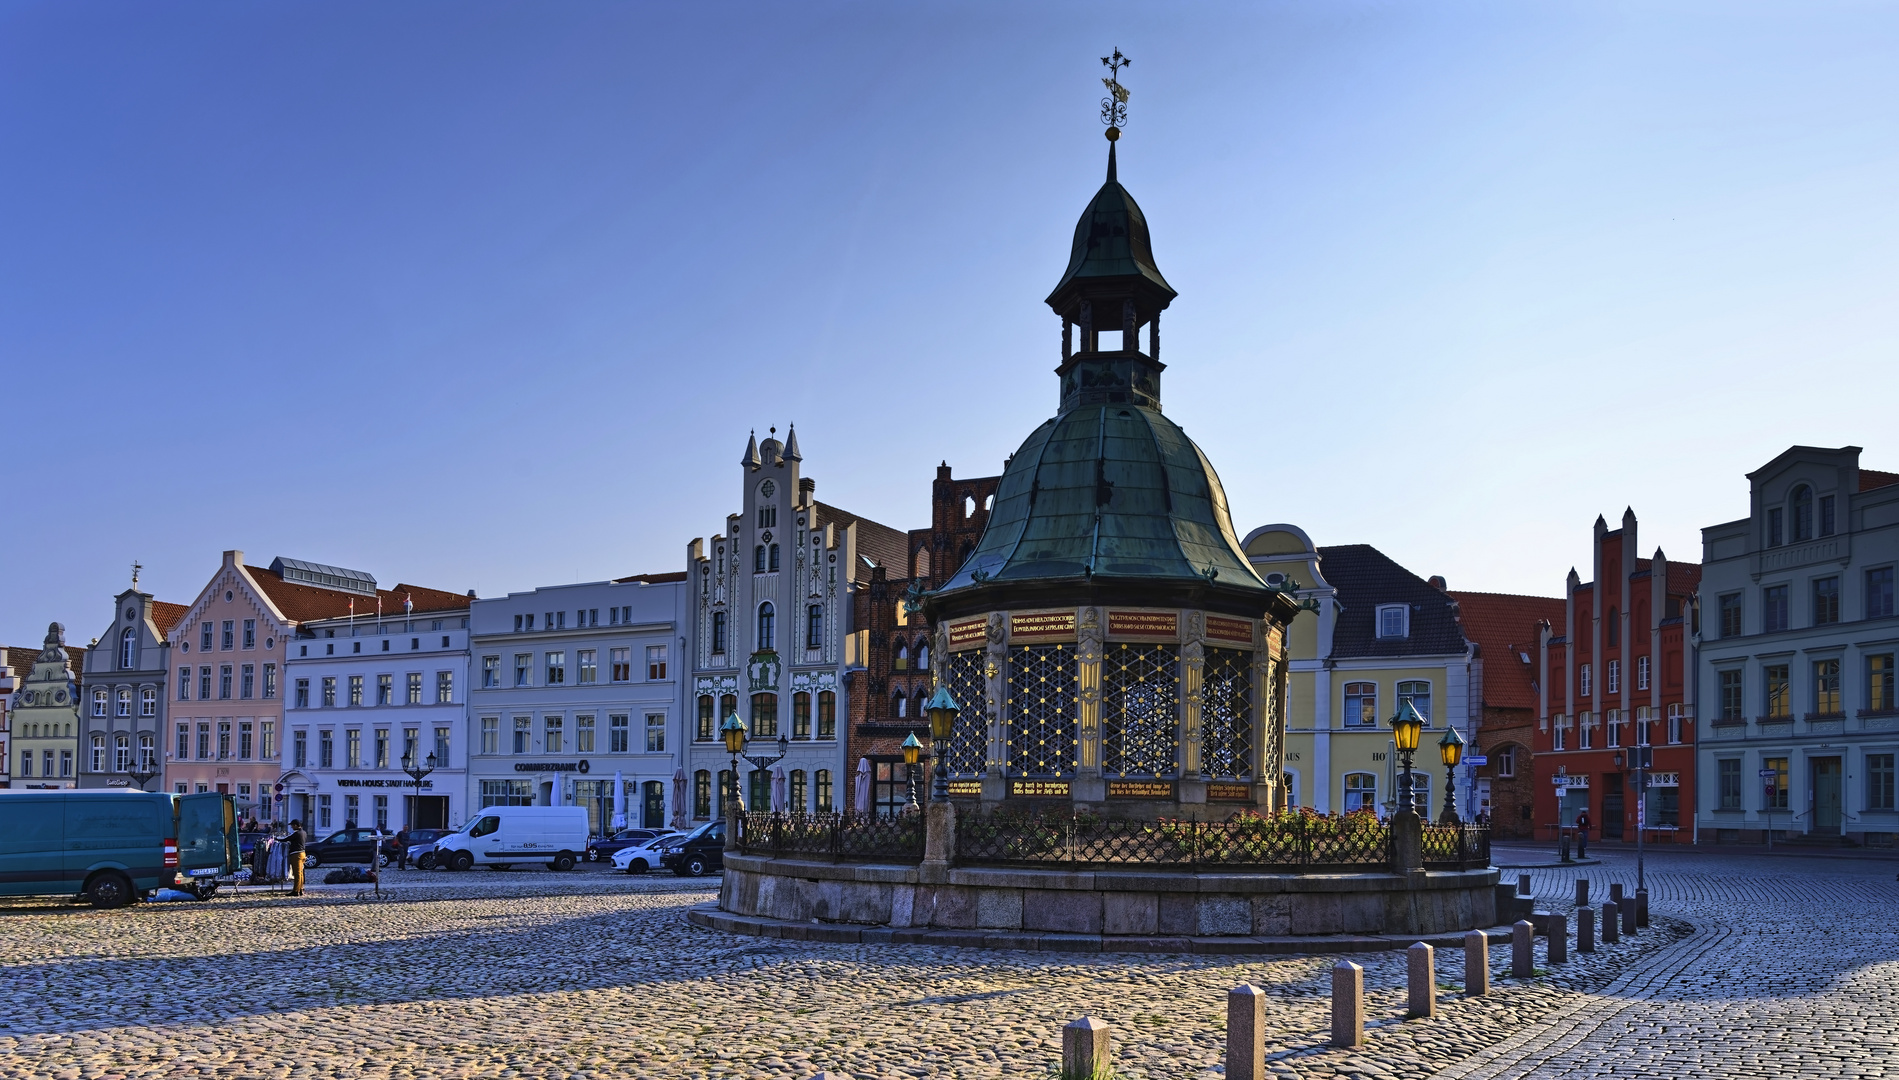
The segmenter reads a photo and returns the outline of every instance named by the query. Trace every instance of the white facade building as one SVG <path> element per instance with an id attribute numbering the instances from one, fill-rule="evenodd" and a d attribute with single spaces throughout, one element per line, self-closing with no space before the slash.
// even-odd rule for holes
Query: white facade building
<path id="1" fill-rule="evenodd" d="M 620 777 L 626 825 L 658 827 L 674 820 L 677 749 L 685 733 L 679 657 L 684 645 L 685 573 L 669 573 L 544 588 L 476 602 L 471 610 L 473 687 L 468 708 L 470 809 L 494 805 L 585 805 L 596 834 L 616 828 L 614 778 Z"/>
<path id="2" fill-rule="evenodd" d="M 382 594 L 385 609 L 378 617 L 372 598 L 364 615 L 300 623 L 286 655 L 284 772 L 279 784 L 288 813 L 319 836 L 352 822 L 364 828 L 447 828 L 464 821 L 467 811 L 467 747 L 465 711 L 469 674 L 469 597 L 402 586 Z M 418 782 L 404 768 L 428 769 L 433 756 L 433 769 Z M 410 610 L 388 610 L 406 600 Z"/>

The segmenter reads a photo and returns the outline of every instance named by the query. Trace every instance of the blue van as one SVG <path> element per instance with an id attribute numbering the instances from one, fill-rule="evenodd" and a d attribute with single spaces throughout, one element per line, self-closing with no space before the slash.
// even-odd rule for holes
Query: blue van
<path id="1" fill-rule="evenodd" d="M 215 888 L 215 878 L 235 873 L 240 864 L 234 800 L 228 793 L 206 793 L 182 795 L 113 789 L 70 789 L 64 790 L 0 791 L 0 896 L 62 895 L 82 897 L 100 908 L 115 908 L 146 897 L 160 887 L 185 887 L 205 899 Z"/>

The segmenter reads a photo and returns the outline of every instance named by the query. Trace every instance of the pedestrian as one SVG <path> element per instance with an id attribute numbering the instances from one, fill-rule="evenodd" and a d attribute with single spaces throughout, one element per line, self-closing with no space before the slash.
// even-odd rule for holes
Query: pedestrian
<path id="1" fill-rule="evenodd" d="M 397 863 L 398 869 L 408 869 L 408 850 L 410 843 L 410 835 L 406 825 L 397 831 L 395 838 L 397 849 Z"/>
<path id="2" fill-rule="evenodd" d="M 1586 858 L 1588 838 L 1591 825 L 1590 818 L 1587 810 L 1583 809 L 1578 811 L 1574 822 L 1578 839 L 1578 858 Z"/>
<path id="3" fill-rule="evenodd" d="M 292 886 L 292 896 L 302 896 L 304 892 L 305 836 L 300 820 L 294 819 L 290 822 L 290 832 L 285 841 L 287 860 Z"/>

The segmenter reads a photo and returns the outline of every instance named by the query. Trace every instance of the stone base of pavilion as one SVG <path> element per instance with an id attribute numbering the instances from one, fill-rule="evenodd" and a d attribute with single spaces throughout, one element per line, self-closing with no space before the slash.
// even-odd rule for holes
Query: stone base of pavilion
<path id="1" fill-rule="evenodd" d="M 1463 932 L 1499 923 L 1495 868 L 1438 871 L 1330 873 L 1273 873 L 1032 869 L 803 860 L 727 851 L 719 904 L 692 910 L 691 921 L 705 927 L 799 940 L 908 942 L 1079 951 L 1211 952 L 1348 951 L 1408 946 L 1419 939 L 1461 945 Z"/>

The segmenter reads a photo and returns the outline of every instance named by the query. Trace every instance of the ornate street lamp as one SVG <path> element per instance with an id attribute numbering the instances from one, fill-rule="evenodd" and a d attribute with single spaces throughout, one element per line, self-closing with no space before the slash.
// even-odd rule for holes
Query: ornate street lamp
<path id="1" fill-rule="evenodd" d="M 129 770 L 127 774 L 132 781 L 137 784 L 141 792 L 145 791 L 145 786 L 150 780 L 159 775 L 159 771 L 153 768 L 150 761 L 142 761 L 137 765 Z"/>
<path id="2" fill-rule="evenodd" d="M 720 730 L 726 748 L 731 756 L 730 779 L 730 789 L 727 793 L 729 815 L 735 810 L 742 813 L 744 809 L 739 790 L 737 760 L 745 745 L 747 734 L 746 724 L 734 709 L 721 725 Z"/>
<path id="3" fill-rule="evenodd" d="M 1412 756 L 1418 747 L 1424 722 L 1412 703 L 1404 699 L 1389 723 L 1394 733 L 1395 746 L 1401 756 L 1398 801 L 1399 809 L 1415 812 L 1412 770 Z"/>
<path id="4" fill-rule="evenodd" d="M 1446 823 L 1455 824 L 1459 822 L 1454 800 L 1455 781 L 1454 774 L 1455 768 L 1460 762 L 1465 741 L 1454 727 L 1447 725 L 1445 733 L 1438 743 L 1441 759 L 1446 769 L 1447 777 L 1445 803 L 1442 820 Z"/>
<path id="5" fill-rule="evenodd" d="M 411 805 L 409 816 L 409 826 L 415 828 L 415 818 L 419 812 L 422 782 L 437 766 L 437 758 L 432 752 L 419 767 L 412 753 L 403 759 L 403 770 L 411 779 L 415 787 L 414 801 Z"/>
<path id="6" fill-rule="evenodd" d="M 947 762 L 949 745 L 960 706 L 944 685 L 939 685 L 926 705 L 932 736 L 932 755 L 935 760 L 932 801 L 948 800 L 948 782 L 949 772 Z"/>
<path id="7" fill-rule="evenodd" d="M 915 811 L 920 809 L 917 797 L 917 767 L 922 745 L 913 732 L 907 735 L 901 746 L 905 763 L 908 794 L 906 811 Z"/>

